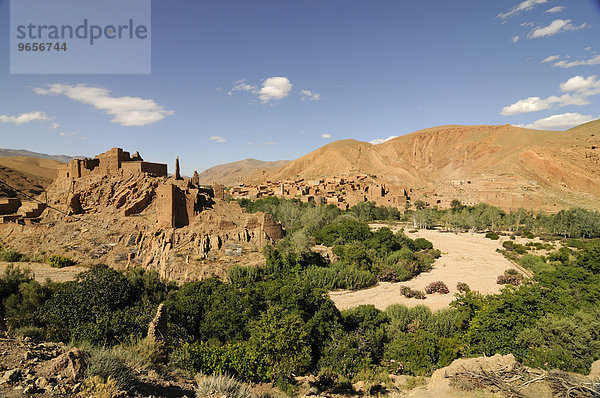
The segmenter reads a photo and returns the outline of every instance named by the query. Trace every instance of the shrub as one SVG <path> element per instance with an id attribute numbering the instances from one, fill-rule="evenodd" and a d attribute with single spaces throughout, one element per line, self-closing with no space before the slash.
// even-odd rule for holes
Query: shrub
<path id="1" fill-rule="evenodd" d="M 495 232 L 490 232 L 486 233 L 485 237 L 492 240 L 497 240 L 499 239 L 499 235 Z"/>
<path id="2" fill-rule="evenodd" d="M 29 338 L 34 341 L 43 341 L 45 336 L 45 332 L 42 328 L 35 326 L 25 326 L 18 328 L 14 329 L 11 333 L 13 336 L 23 338 Z"/>
<path id="3" fill-rule="evenodd" d="M 587 245 L 580 255 L 577 261 L 577 265 L 590 271 L 595 274 L 600 274 L 600 241 Z"/>
<path id="4" fill-rule="evenodd" d="M 137 371 L 151 369 L 155 370 L 159 368 L 161 364 L 165 362 L 166 358 L 166 348 L 164 342 L 145 337 L 146 338 L 132 338 L 128 341 L 117 346 L 112 349 L 120 355 L 126 362 L 128 366 Z"/>
<path id="5" fill-rule="evenodd" d="M 527 252 L 527 247 L 523 245 L 509 241 L 504 241 L 502 245 L 506 250 L 515 252 L 518 254 L 526 254 Z"/>
<path id="6" fill-rule="evenodd" d="M 56 268 L 60 268 L 72 266 L 76 264 L 74 261 L 67 257 L 65 257 L 58 255 L 51 255 L 47 260 L 50 266 Z"/>
<path id="7" fill-rule="evenodd" d="M 253 381 L 258 382 L 271 380 L 273 375 L 270 366 L 262 357 L 258 357 L 252 350 L 250 350 L 247 343 L 228 343 L 217 346 L 212 346 L 203 342 L 186 343 L 172 351 L 170 358 L 171 362 L 174 366 L 192 373 L 209 374 L 230 374 L 238 377 L 246 381 Z"/>
<path id="8" fill-rule="evenodd" d="M 110 377 L 106 380 L 99 376 L 94 376 L 85 379 L 82 384 L 82 388 L 79 394 L 80 397 L 109 398 L 113 398 L 119 396 L 120 390 L 117 384 L 117 381 Z"/>
<path id="9" fill-rule="evenodd" d="M 417 250 L 420 250 L 433 249 L 433 245 L 431 242 L 424 238 L 417 238 L 415 239 L 414 240 L 414 244 Z"/>
<path id="10" fill-rule="evenodd" d="M 405 373 L 419 376 L 431 372 L 438 360 L 438 350 L 435 337 L 432 333 L 424 330 L 418 330 L 414 333 L 409 333 L 396 337 L 386 347 L 384 357 L 389 361 L 394 360 L 402 364 Z"/>
<path id="11" fill-rule="evenodd" d="M 468 284 L 463 282 L 458 282 L 457 285 L 457 290 L 462 293 L 471 291 L 471 290 Z"/>
<path id="12" fill-rule="evenodd" d="M 433 282 L 425 287 L 425 292 L 428 294 L 438 293 L 443 294 L 448 294 L 449 290 L 445 283 L 441 281 L 435 281 L 437 282 Z"/>
<path id="13" fill-rule="evenodd" d="M 509 269 L 504 272 L 504 274 L 498 276 L 497 280 L 497 284 L 510 285 L 517 286 L 521 284 L 523 277 L 524 276 L 517 271 L 518 270 L 513 269 Z"/>
<path id="14" fill-rule="evenodd" d="M 362 241 L 370 238 L 373 234 L 370 230 L 368 224 L 356 220 L 352 218 L 344 218 L 341 220 L 327 225 L 315 234 L 317 243 L 321 243 L 327 246 L 332 246 L 336 243 L 349 243 L 355 241 Z"/>
<path id="15" fill-rule="evenodd" d="M 100 345 L 113 346 L 132 335 L 140 336 L 147 331 L 147 325 L 152 319 L 156 308 L 152 303 L 145 302 L 141 299 L 145 294 L 137 288 L 120 272 L 106 266 L 96 266 L 78 275 L 77 280 L 60 284 L 50 299 L 46 301 L 39 312 L 41 320 L 47 324 L 50 338 L 65 341 L 73 340 L 78 341 L 89 341 L 94 344 Z"/>
<path id="16" fill-rule="evenodd" d="M 429 328 L 433 314 L 429 308 L 423 305 L 419 305 L 409 308 L 404 305 L 398 304 L 394 304 L 387 307 L 386 312 L 390 319 L 390 323 L 387 329 L 388 338 L 392 339 L 397 336 L 405 333 L 411 329 Z"/>
<path id="17" fill-rule="evenodd" d="M 110 349 L 97 348 L 92 350 L 89 357 L 88 366 L 86 370 L 86 378 L 92 378 L 96 376 L 107 382 L 111 379 L 115 381 L 120 390 L 129 390 L 135 385 L 135 378 L 131 369 L 126 363 L 124 359 L 114 351 Z"/>
<path id="18" fill-rule="evenodd" d="M 2 261 L 11 262 L 16 262 L 20 261 L 23 256 L 19 251 L 12 249 L 0 249 L 0 258 Z"/>
<path id="19" fill-rule="evenodd" d="M 372 359 L 375 342 L 361 330 L 357 331 L 345 332 L 337 330 L 325 348 L 319 362 L 319 368 L 347 378 L 351 379 L 360 371 L 369 367 L 373 363 Z"/>
<path id="20" fill-rule="evenodd" d="M 284 311 L 282 307 L 270 306 L 259 318 L 250 322 L 248 328 L 250 333 L 249 346 L 254 353 L 273 367 L 273 374 L 274 378 L 285 377 L 304 372 L 311 360 L 307 326 L 298 314 Z"/>
<path id="21" fill-rule="evenodd" d="M 252 392 L 248 386 L 229 375 L 223 374 L 217 374 L 219 375 L 201 376 L 197 378 L 198 387 L 196 391 L 196 396 L 199 398 L 216 395 L 232 398 L 252 398 L 257 397 Z"/>
<path id="22" fill-rule="evenodd" d="M 546 263 L 546 261 L 542 257 L 534 255 L 526 255 L 521 258 L 520 263 L 523 267 L 529 269 L 535 273 L 535 274 L 546 271 L 551 271 L 555 269 L 555 267 L 551 265 Z"/>
<path id="23" fill-rule="evenodd" d="M 530 231 L 524 231 L 522 235 L 528 239 L 533 239 L 535 238 L 534 234 Z"/>
<path id="24" fill-rule="evenodd" d="M 242 266 L 236 265 L 229 269 L 228 274 L 228 279 L 233 285 L 240 286 L 244 286 L 250 283 L 255 282 L 259 280 L 261 276 L 261 272 L 258 268 L 251 266 Z"/>
<path id="25" fill-rule="evenodd" d="M 32 254 L 27 256 L 26 258 L 28 262 L 39 263 L 43 263 L 45 259 L 44 254 L 43 252 L 36 251 L 36 252 Z"/>
<path id="26" fill-rule="evenodd" d="M 407 286 L 402 286 L 400 289 L 400 293 L 406 297 L 408 298 L 425 299 L 426 297 L 424 292 L 417 290 L 411 288 Z"/>

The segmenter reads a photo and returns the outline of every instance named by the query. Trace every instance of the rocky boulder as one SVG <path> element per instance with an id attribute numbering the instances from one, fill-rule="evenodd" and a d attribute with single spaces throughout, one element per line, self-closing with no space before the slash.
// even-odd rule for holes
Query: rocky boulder
<path id="1" fill-rule="evenodd" d="M 83 353 L 77 348 L 75 347 L 52 360 L 50 366 L 50 372 L 54 374 L 58 374 L 63 377 L 75 380 L 83 379 L 87 364 L 87 359 L 84 353 Z"/>

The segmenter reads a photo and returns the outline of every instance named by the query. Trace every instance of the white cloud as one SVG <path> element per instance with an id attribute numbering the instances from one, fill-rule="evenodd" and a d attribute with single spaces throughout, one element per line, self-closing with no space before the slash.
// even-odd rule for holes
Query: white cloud
<path id="1" fill-rule="evenodd" d="M 590 104 L 586 96 L 578 94 L 575 95 L 565 94 L 561 96 L 550 96 L 544 99 L 537 97 L 531 97 L 524 99 L 522 99 L 510 105 L 503 108 L 501 112 L 501 115 L 507 116 L 543 110 L 552 108 L 556 105 L 559 106 L 576 105 L 580 106 Z"/>
<path id="2" fill-rule="evenodd" d="M 543 4 L 547 2 L 547 0 L 525 0 L 512 8 L 512 9 L 506 12 L 497 14 L 497 18 L 501 18 L 504 19 L 516 15 L 521 12 L 530 10 L 536 6 L 536 5 Z"/>
<path id="3" fill-rule="evenodd" d="M 301 100 L 309 99 L 312 100 L 317 101 L 320 99 L 320 95 L 319 93 L 315 93 L 310 90 L 308 90 L 304 89 L 306 90 L 301 90 Z"/>
<path id="4" fill-rule="evenodd" d="M 585 28 L 587 25 L 587 23 L 577 26 L 571 25 L 571 20 L 566 20 L 558 19 L 551 22 L 548 26 L 537 28 L 533 30 L 528 34 L 528 38 L 539 38 L 551 36 L 567 31 L 573 31 Z"/>
<path id="5" fill-rule="evenodd" d="M 546 63 L 554 61 L 559 59 L 561 57 L 558 55 L 553 55 L 549 56 L 540 62 L 542 63 Z"/>
<path id="6" fill-rule="evenodd" d="M 373 139 L 375 140 L 370 141 L 370 144 L 375 145 L 381 144 L 398 137 L 399 136 L 390 136 L 386 138 Z"/>
<path id="7" fill-rule="evenodd" d="M 51 128 L 54 129 L 58 129 L 56 128 L 60 127 L 60 124 L 54 122 L 51 124 Z"/>
<path id="8" fill-rule="evenodd" d="M 287 77 L 269 77 L 262 82 L 260 88 L 256 85 L 247 83 L 245 79 L 234 82 L 234 86 L 227 94 L 231 97 L 235 91 L 248 91 L 258 96 L 262 103 L 266 103 L 272 100 L 280 100 L 288 96 L 292 89 L 293 85 Z M 316 94 L 317 100 L 320 94 Z"/>
<path id="9" fill-rule="evenodd" d="M 60 134 L 58 135 L 63 136 L 69 136 L 67 135 L 73 136 L 78 135 L 78 131 L 74 131 L 69 133 L 69 132 L 62 131 L 58 133 Z"/>
<path id="10" fill-rule="evenodd" d="M 223 143 L 227 141 L 224 137 L 218 136 L 212 136 L 208 138 L 218 143 Z"/>
<path id="11" fill-rule="evenodd" d="M 538 111 L 551 108 L 554 104 L 546 99 L 542 99 L 539 97 L 530 97 L 528 98 L 519 100 L 511 105 L 507 106 L 502 109 L 501 114 L 505 116 L 513 115 L 523 113 Z"/>
<path id="12" fill-rule="evenodd" d="M 11 123 L 17 125 L 33 122 L 31 121 L 44 121 L 49 119 L 45 113 L 38 111 L 34 111 L 36 112 L 23 113 L 17 116 L 0 115 L 0 122 L 5 123 Z"/>
<path id="13" fill-rule="evenodd" d="M 321 134 L 321 137 L 325 139 L 329 139 L 332 138 L 331 134 L 327 133 L 323 133 L 325 134 Z"/>
<path id="14" fill-rule="evenodd" d="M 271 100 L 280 100 L 288 96 L 293 86 L 289 80 L 285 77 L 271 77 L 264 80 L 261 88 L 258 92 L 258 95 L 262 102 L 265 103 Z"/>
<path id="15" fill-rule="evenodd" d="M 547 13 L 557 13 L 562 11 L 567 7 L 561 6 L 556 6 L 551 8 L 544 12 Z"/>
<path id="16" fill-rule="evenodd" d="M 111 91 L 104 88 L 88 86 L 84 84 L 80 84 L 75 86 L 63 84 L 49 84 L 47 89 L 41 88 L 35 88 L 34 90 L 37 94 L 44 95 L 64 95 L 69 98 L 92 106 L 96 109 L 105 111 L 106 114 L 113 116 L 112 122 L 125 126 L 143 126 L 157 122 L 169 115 L 173 115 L 174 111 L 166 110 L 151 99 L 144 99 L 137 97 L 113 97 L 110 95 Z"/>
<path id="17" fill-rule="evenodd" d="M 248 84 L 245 79 L 234 82 L 234 86 L 227 94 L 231 97 L 235 91 L 255 91 L 257 88 L 257 86 Z"/>
<path id="18" fill-rule="evenodd" d="M 554 67 L 567 68 L 578 66 L 591 66 L 600 64 L 600 55 L 597 55 L 593 57 L 586 60 L 582 60 L 574 61 L 569 62 L 564 60 L 557 62 L 553 64 Z"/>
<path id="19" fill-rule="evenodd" d="M 518 127 L 523 127 L 531 129 L 552 130 L 564 130 L 594 120 L 595 118 L 589 115 L 582 115 L 578 113 L 567 113 L 563 114 L 557 114 L 541 119 L 529 124 L 521 125 L 514 125 Z"/>
<path id="20" fill-rule="evenodd" d="M 520 35 L 516 35 L 516 36 L 511 37 L 511 42 L 513 43 L 517 43 L 520 37 L 518 36 Z"/>
<path id="21" fill-rule="evenodd" d="M 593 48 L 590 46 L 586 47 L 584 49 L 585 51 L 589 51 Z"/>
<path id="22" fill-rule="evenodd" d="M 569 79 L 565 82 L 560 84 L 561 91 L 566 92 L 574 92 L 577 94 L 585 97 L 600 94 L 600 80 L 597 79 L 597 75 L 593 75 L 586 78 L 578 75 L 573 77 Z"/>
<path id="23" fill-rule="evenodd" d="M 600 94 L 600 82 L 595 74 L 586 78 L 579 76 L 575 76 L 560 84 L 560 90 L 566 94 L 559 96 L 550 96 L 544 99 L 537 97 L 529 97 L 518 101 L 510 105 L 505 107 L 501 110 L 501 114 L 506 116 L 549 109 L 558 106 L 576 105 L 580 106 L 590 104 L 588 97 Z"/>
<path id="24" fill-rule="evenodd" d="M 521 25 L 519 26 L 528 27 L 533 27 L 534 25 L 534 23 L 532 22 L 524 22 L 519 24 Z"/>

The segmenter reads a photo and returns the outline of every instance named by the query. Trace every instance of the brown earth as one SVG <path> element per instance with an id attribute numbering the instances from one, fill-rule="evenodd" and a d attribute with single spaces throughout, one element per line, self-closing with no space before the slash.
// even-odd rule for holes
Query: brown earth
<path id="1" fill-rule="evenodd" d="M 426 198 L 435 194 L 448 200 L 458 198 L 465 202 L 486 202 L 494 204 L 505 204 L 509 207 L 524 207 L 551 211 L 566 207 L 578 206 L 599 209 L 597 197 L 600 192 L 600 121 L 594 121 L 567 131 L 546 131 L 521 128 L 508 125 L 500 126 L 442 126 L 423 130 L 399 137 L 379 145 L 353 140 L 336 141 L 288 163 L 276 170 L 254 179 L 259 183 L 265 180 L 278 181 L 301 178 L 307 179 L 358 174 L 369 174 L 391 183 L 406 184 L 415 191 L 415 196 Z"/>
<path id="2" fill-rule="evenodd" d="M 87 267 L 75 266 L 60 268 L 55 268 L 43 263 L 27 262 L 9 263 L 0 261 L 0 273 L 4 272 L 5 268 L 11 265 L 23 268 L 29 268 L 33 273 L 35 280 L 41 283 L 49 279 L 55 282 L 65 282 L 74 280 L 78 274 L 87 270 Z"/>
<path id="3" fill-rule="evenodd" d="M 508 239 L 504 237 L 496 241 L 488 239 L 481 233 L 454 233 L 435 230 L 420 230 L 415 233 L 407 233 L 408 237 L 415 238 L 421 237 L 427 239 L 433 243 L 434 247 L 442 252 L 442 256 L 436 260 L 431 271 L 423 273 L 408 281 L 396 283 L 382 282 L 371 288 L 357 291 L 336 291 L 330 292 L 330 296 L 339 309 L 345 309 L 369 303 L 384 311 L 390 304 L 403 304 L 410 307 L 418 305 L 425 305 L 433 311 L 449 307 L 450 303 L 454 300 L 458 282 L 467 283 L 471 289 L 486 294 L 498 293 L 502 286 L 496 283 L 497 276 L 502 274 L 506 270 L 516 266 L 495 250 L 502 247 L 502 242 Z M 425 286 L 436 281 L 443 281 L 450 290 L 450 294 L 426 294 L 426 300 L 410 299 L 400 294 L 400 288 L 405 285 L 418 290 L 424 291 Z"/>
<path id="4" fill-rule="evenodd" d="M 271 161 L 262 161 L 250 158 L 239 161 L 215 166 L 205 170 L 199 174 L 199 180 L 201 184 L 207 184 L 218 183 L 228 186 L 232 186 L 245 181 L 250 176 L 260 179 L 271 171 L 280 167 L 287 163 L 287 160 Z"/>
<path id="5" fill-rule="evenodd" d="M 24 191 L 28 195 L 33 196 L 37 196 L 43 192 L 46 187 L 50 185 L 53 180 L 57 176 L 56 166 L 63 163 L 50 159 L 41 159 L 30 157 L 0 157 L 0 181 L 6 182 L 16 189 Z M 0 184 L 0 196 L 19 197 L 25 199 L 17 191 L 3 184 Z"/>

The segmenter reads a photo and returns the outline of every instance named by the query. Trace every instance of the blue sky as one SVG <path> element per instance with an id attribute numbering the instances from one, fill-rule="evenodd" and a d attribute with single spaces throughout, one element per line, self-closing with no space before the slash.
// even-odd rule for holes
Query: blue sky
<path id="1" fill-rule="evenodd" d="M 351 138 L 370 142 L 443 124 L 510 124 L 536 128 L 563 130 L 600 116 L 600 2 L 589 0 L 469 0 L 438 1 L 422 0 L 364 1 L 346 0 L 304 1 L 152 1 L 152 73 L 144 75 L 11 75 L 9 65 L 10 6 L 7 0 L 0 2 L 0 74 L 0 148 L 22 148 L 46 153 L 91 156 L 116 146 L 141 153 L 146 160 L 168 162 L 171 171 L 175 156 L 179 155 L 184 173 L 250 157 L 266 160 L 295 159 L 333 140 Z"/>

